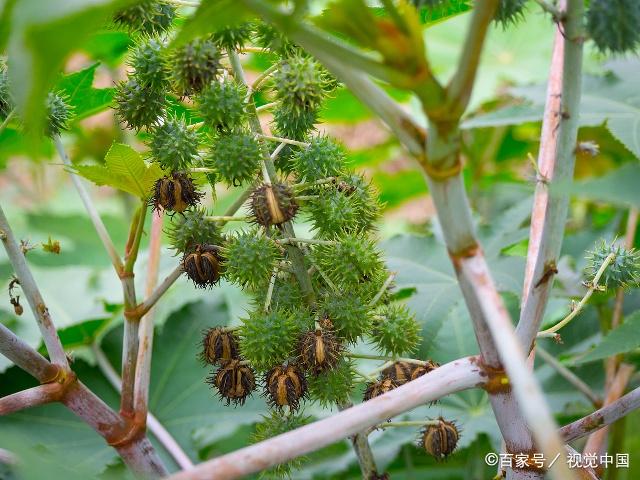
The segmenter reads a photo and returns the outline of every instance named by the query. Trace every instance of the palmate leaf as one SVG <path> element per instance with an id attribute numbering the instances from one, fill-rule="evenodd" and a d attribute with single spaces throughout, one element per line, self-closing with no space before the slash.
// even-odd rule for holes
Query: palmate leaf
<path id="1" fill-rule="evenodd" d="M 99 63 L 96 63 L 84 69 L 64 76 L 56 85 L 53 90 L 67 94 L 67 101 L 73 108 L 74 115 L 72 120 L 76 121 L 92 115 L 109 108 L 113 100 L 114 88 L 103 88 L 101 89 L 93 88 L 93 84 L 95 73 Z"/>
<path id="2" fill-rule="evenodd" d="M 585 76 L 583 80 L 583 90 L 580 108 L 580 125 L 585 126 L 596 126 L 605 124 L 609 131 L 632 153 L 640 159 L 640 98 L 637 94 L 637 79 L 640 74 L 640 60 L 631 58 L 610 63 L 607 66 L 611 73 L 602 77 Z M 523 98 L 527 103 L 521 105 L 511 106 L 467 120 L 462 126 L 467 129 L 511 125 L 541 120 L 546 94 L 546 86 L 542 85 L 513 88 L 511 92 L 515 97 Z"/>
<path id="3" fill-rule="evenodd" d="M 128 145 L 114 143 L 106 155 L 104 165 L 80 165 L 72 167 L 75 172 L 100 186 L 106 185 L 132 194 L 143 199 L 149 198 L 154 182 L 163 175 L 162 169 L 155 163 L 147 165 L 140 154 Z"/>
<path id="4" fill-rule="evenodd" d="M 614 355 L 626 353 L 633 351 L 640 348 L 640 311 L 636 311 L 625 319 L 624 323 L 611 331 L 591 350 L 585 355 L 577 358 L 575 363 L 586 363 L 604 359 Z"/>

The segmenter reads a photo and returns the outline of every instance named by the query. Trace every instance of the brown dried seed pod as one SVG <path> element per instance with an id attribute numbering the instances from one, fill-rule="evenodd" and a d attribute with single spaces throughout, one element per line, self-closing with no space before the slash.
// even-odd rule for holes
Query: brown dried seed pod
<path id="1" fill-rule="evenodd" d="M 459 438 L 459 433 L 458 429 L 454 423 L 446 421 L 441 416 L 435 424 L 428 424 L 422 429 L 419 441 L 421 448 L 438 460 L 444 459 L 454 451 L 457 445 Z"/>
<path id="2" fill-rule="evenodd" d="M 247 397 L 250 396 L 256 387 L 255 374 L 252 368 L 247 365 L 243 365 L 240 360 L 236 360 L 224 361 L 215 374 L 208 378 L 207 382 L 216 387 L 221 399 L 226 400 L 226 406 L 232 402 L 236 405 L 243 405 Z"/>
<path id="3" fill-rule="evenodd" d="M 297 410 L 301 399 L 303 399 L 307 392 L 307 382 L 301 369 L 297 366 L 292 364 L 273 367 L 265 376 L 266 394 L 269 400 L 271 406 L 281 410 L 285 406 L 289 406 L 291 410 Z"/>
<path id="4" fill-rule="evenodd" d="M 297 212 L 298 206 L 293 191 L 287 184 L 276 183 L 272 185 L 262 185 L 255 189 L 251 197 L 251 210 L 255 219 L 255 222 L 266 227 L 273 225 L 278 225 L 286 222 L 292 219 Z"/>
<path id="5" fill-rule="evenodd" d="M 420 363 L 421 364 L 402 361 L 395 362 L 391 365 L 382 371 L 382 376 L 390 378 L 394 380 L 398 386 L 415 379 L 433 370 L 439 366 L 438 364 L 430 360 Z"/>
<path id="6" fill-rule="evenodd" d="M 193 251 L 184 255 L 182 262 L 183 268 L 187 275 L 194 283 L 197 287 L 204 288 L 211 287 L 219 281 L 222 270 L 222 260 L 218 251 L 218 247 L 204 244 L 198 244 Z"/>
<path id="7" fill-rule="evenodd" d="M 197 205 L 204 194 L 200 192 L 198 192 L 192 178 L 185 174 L 177 172 L 173 172 L 170 176 L 165 176 L 157 180 L 154 185 L 153 195 L 149 203 L 157 210 L 163 209 L 170 212 L 182 213 L 190 207 Z"/>
<path id="8" fill-rule="evenodd" d="M 395 381 L 390 378 L 384 378 L 380 380 L 368 384 L 364 396 L 364 401 L 367 401 L 390 391 L 398 386 Z"/>
<path id="9" fill-rule="evenodd" d="M 221 327 L 214 327 L 205 331 L 202 340 L 202 349 L 199 356 L 200 360 L 207 364 L 213 365 L 221 361 L 237 359 L 239 354 L 239 350 L 237 338 L 233 332 L 227 331 Z"/>
<path id="10" fill-rule="evenodd" d="M 298 349 L 300 357 L 300 362 L 305 370 L 318 374 L 335 366 L 339 360 L 343 347 L 339 340 L 331 331 L 316 329 L 317 330 L 304 333 L 299 340 Z"/>

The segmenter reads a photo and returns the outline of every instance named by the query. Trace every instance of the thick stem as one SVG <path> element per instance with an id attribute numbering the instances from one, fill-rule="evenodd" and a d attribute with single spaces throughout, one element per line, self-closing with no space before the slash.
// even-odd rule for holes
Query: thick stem
<path id="1" fill-rule="evenodd" d="M 4 212 L 0 205 L 0 237 L 21 287 L 27 299 L 40 331 L 52 362 L 66 369 L 69 369 L 67 358 L 48 310 L 25 259 L 24 255 L 14 236 Z"/>
<path id="2" fill-rule="evenodd" d="M 531 349 L 542 320 L 558 262 L 568 212 L 569 194 L 564 190 L 550 188 L 546 185 L 572 181 L 575 162 L 575 151 L 579 121 L 579 109 L 582 79 L 582 65 L 584 34 L 583 24 L 584 4 L 583 0 L 566 0 L 566 8 L 564 26 L 564 50 L 562 70 L 562 87 L 560 107 L 556 114 L 562 118 L 556 131 L 557 139 L 555 143 L 555 162 L 549 161 L 551 169 L 547 172 L 541 169 L 542 173 L 547 176 L 544 183 L 539 184 L 539 188 L 548 188 L 546 194 L 540 196 L 546 200 L 543 216 L 535 218 L 537 222 L 544 218 L 541 230 L 537 257 L 521 313 L 518 329 L 518 337 L 523 345 Z"/>
<path id="3" fill-rule="evenodd" d="M 140 319 L 139 338 L 139 348 L 136 363 L 134 387 L 134 409 L 137 418 L 145 419 L 147 415 L 153 341 L 154 325 L 154 312 L 152 308 Z M 150 296 L 155 289 L 157 283 L 160 257 L 163 215 L 160 211 L 153 216 L 150 238 L 148 263 L 145 296 Z"/>
<path id="4" fill-rule="evenodd" d="M 27 344 L 1 323 L 0 324 L 0 352 L 16 365 L 33 376 L 42 383 L 46 383 L 51 381 L 57 376 L 60 367 L 52 364 L 39 353 Z"/>
<path id="5" fill-rule="evenodd" d="M 70 171 L 71 177 L 75 187 L 90 218 L 98 235 L 102 242 L 104 247 L 107 252 L 116 271 L 120 275 L 124 266 L 120 257 L 92 200 L 80 176 Z M 72 164 L 66 152 L 59 136 L 55 136 L 54 142 L 59 155 L 66 166 L 72 169 Z"/>
<path id="6" fill-rule="evenodd" d="M 634 411 L 640 408 L 640 387 L 639 387 L 610 404 L 599 409 L 587 416 L 561 428 L 560 432 L 565 442 L 569 442 L 585 436 L 614 422 Z"/>
<path id="7" fill-rule="evenodd" d="M 385 394 L 324 419 L 251 446 L 200 464 L 190 471 L 177 473 L 169 478 L 173 480 L 208 480 L 212 478 L 219 480 L 227 480 L 250 474 L 316 450 L 383 422 L 399 414 L 452 393 L 484 384 L 487 375 L 478 366 L 476 357 L 469 357 L 448 363 L 416 379 Z"/>
<path id="8" fill-rule="evenodd" d="M 149 429 L 166 450 L 183 470 L 188 470 L 194 466 L 191 460 L 181 447 L 155 416 L 151 413 L 147 411 L 147 425 Z M 113 367 L 102 350 L 95 344 L 92 347 L 98 367 L 105 376 L 114 389 L 118 392 L 120 392 L 122 384 L 121 380 Z"/>
<path id="9" fill-rule="evenodd" d="M 363 430 L 350 437 L 352 446 L 356 454 L 362 475 L 362 479 L 373 479 L 377 474 L 377 467 L 373 453 L 368 442 L 368 432 Z M 339 410 L 343 411 L 353 407 L 351 401 L 343 404 L 338 405 Z"/>
<path id="10" fill-rule="evenodd" d="M 7 415 L 11 413 L 36 406 L 42 405 L 56 401 L 60 398 L 63 388 L 61 384 L 54 382 L 30 388 L 4 397 L 0 398 L 0 416 Z"/>
<path id="11" fill-rule="evenodd" d="M 122 372 L 123 386 L 122 390 L 120 411 L 122 415 L 129 418 L 133 418 L 134 412 L 134 388 L 136 365 L 139 347 L 139 337 L 138 339 L 140 318 L 137 314 L 125 314 L 122 357 Z M 127 277 L 122 280 L 125 302 L 124 300 L 125 313 L 134 310 L 136 306 L 136 300 L 134 283 L 132 277 Z"/>

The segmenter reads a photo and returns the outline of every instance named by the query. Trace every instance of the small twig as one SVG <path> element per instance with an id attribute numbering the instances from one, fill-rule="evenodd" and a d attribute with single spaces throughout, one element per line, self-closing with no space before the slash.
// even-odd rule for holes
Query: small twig
<path id="1" fill-rule="evenodd" d="M 335 183 L 340 177 L 328 177 L 310 182 L 304 182 L 298 183 L 291 185 L 291 188 L 298 190 L 301 189 L 305 189 L 314 186 L 327 184 L 331 183 Z"/>
<path id="2" fill-rule="evenodd" d="M 200 7 L 200 2 L 184 0 L 160 0 L 161 4 L 162 3 L 178 6 L 196 7 Z"/>
<path id="3" fill-rule="evenodd" d="M 18 337 L 0 322 L 0 352 L 16 365 L 33 376 L 42 383 L 48 382 L 55 378 L 58 372 L 59 367 L 52 364 L 38 352 Z"/>
<path id="4" fill-rule="evenodd" d="M 108 254 L 116 271 L 120 275 L 124 266 L 120 257 L 92 200 L 80 176 L 71 170 L 70 172 L 73 183 L 90 218 L 98 235 L 103 243 L 104 247 Z M 54 141 L 58 153 L 65 165 L 71 169 L 72 165 L 59 136 L 55 136 Z"/>
<path id="5" fill-rule="evenodd" d="M 388 288 L 395 278 L 398 272 L 392 272 L 387 278 L 380 289 L 369 303 L 368 306 L 371 307 L 375 306 L 376 304 L 387 290 Z"/>
<path id="6" fill-rule="evenodd" d="M 42 336 L 52 362 L 68 370 L 68 362 L 61 342 L 46 305 L 24 256 L 21 248 L 16 240 L 1 206 L 0 207 L 0 225 L 1 239 L 8 256 L 24 294 L 27 299 Z"/>
<path id="7" fill-rule="evenodd" d="M 15 109 L 14 109 L 10 111 L 5 119 L 0 126 L 0 133 L 2 133 L 6 127 L 10 122 L 14 116 L 16 112 L 15 113 Z"/>
<path id="8" fill-rule="evenodd" d="M 244 46 L 240 49 L 242 53 L 272 53 L 271 50 L 265 48 L 253 46 Z"/>
<path id="9" fill-rule="evenodd" d="M 276 279 L 277 279 L 278 269 L 279 268 L 275 267 L 270 278 L 269 284 L 264 305 L 263 312 L 269 312 L 271 302 L 274 288 Z"/>
<path id="10" fill-rule="evenodd" d="M 184 272 L 182 264 L 179 264 L 163 281 L 160 285 L 157 286 L 151 295 L 142 303 L 136 308 L 138 314 L 142 316 L 146 314 L 157 302 L 181 275 Z"/>
<path id="11" fill-rule="evenodd" d="M 602 404 L 602 399 L 584 382 L 576 375 L 563 365 L 552 355 L 538 345 L 536 350 L 540 357 L 579 391 L 587 397 L 593 405 L 597 407 Z"/>
<path id="12" fill-rule="evenodd" d="M 63 390 L 63 386 L 58 382 L 51 383 L 40 385 L 0 398 L 0 417 L 14 412 L 33 407 L 47 404 L 59 400 L 61 394 Z"/>
<path id="13" fill-rule="evenodd" d="M 228 222 L 233 221 L 248 222 L 254 218 L 250 216 L 244 216 L 222 215 L 217 216 L 204 216 L 205 220 L 215 222 Z"/>
<path id="14" fill-rule="evenodd" d="M 397 427 L 416 427 L 416 426 L 420 427 L 430 425 L 439 425 L 440 421 L 438 420 L 422 420 L 420 421 L 405 421 L 387 422 L 379 424 L 374 428 L 379 429 L 383 429 Z"/>
<path id="15" fill-rule="evenodd" d="M 149 429 L 181 468 L 184 470 L 188 470 L 194 467 L 191 460 L 181 447 L 153 414 L 147 411 L 147 424 Z M 114 389 L 119 392 L 121 388 L 121 380 L 117 373 L 100 347 L 94 344 L 92 347 L 96 360 L 97 365 Z"/>
<path id="16" fill-rule="evenodd" d="M 278 102 L 270 102 L 257 107 L 256 108 L 256 112 L 259 113 L 270 109 L 277 106 L 280 103 Z"/>
<path id="17" fill-rule="evenodd" d="M 593 279 L 589 284 L 588 290 L 578 304 L 572 306 L 572 310 L 568 315 L 555 325 L 538 333 L 538 338 L 543 337 L 553 337 L 557 331 L 564 327 L 576 317 L 582 310 L 595 291 L 600 290 L 598 283 L 601 277 L 607 268 L 615 258 L 615 253 L 610 253 L 605 259 Z"/>
<path id="18" fill-rule="evenodd" d="M 289 237 L 288 238 L 276 239 L 275 242 L 282 245 L 291 244 L 296 244 L 301 243 L 306 244 L 329 245 L 334 245 L 338 242 L 334 241 L 315 239 L 295 238 Z"/>
<path id="19" fill-rule="evenodd" d="M 200 167 L 193 167 L 195 168 L 190 168 L 189 171 L 191 173 L 214 173 L 217 171 L 216 170 L 212 168 Z"/>
<path id="20" fill-rule="evenodd" d="M 249 87 L 248 96 L 252 95 L 254 92 L 259 90 L 264 83 L 269 77 L 271 75 L 278 69 L 279 65 L 278 63 L 275 63 L 261 73 Z"/>
<path id="21" fill-rule="evenodd" d="M 280 143 L 274 150 L 270 155 L 271 162 L 272 161 L 274 161 L 280 153 L 287 145 L 286 143 Z"/>
<path id="22" fill-rule="evenodd" d="M 281 137 L 267 135 L 263 134 L 259 134 L 258 136 L 266 140 L 288 144 L 302 147 L 306 147 L 305 148 L 309 146 L 309 142 L 303 142 L 289 139 Z"/>

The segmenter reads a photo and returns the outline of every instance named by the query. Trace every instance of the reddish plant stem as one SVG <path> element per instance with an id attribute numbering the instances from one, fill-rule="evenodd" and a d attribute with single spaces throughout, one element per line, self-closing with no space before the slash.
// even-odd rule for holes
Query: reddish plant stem
<path id="1" fill-rule="evenodd" d="M 0 322 L 0 352 L 19 367 L 29 373 L 42 383 L 49 382 L 57 376 L 60 367 L 52 364 L 44 357 L 18 337 Z"/>
<path id="2" fill-rule="evenodd" d="M 585 417 L 563 427 L 559 430 L 561 435 L 567 443 L 590 434 L 620 419 L 635 410 L 640 409 L 640 387 L 639 387 L 615 401 L 595 411 Z"/>
<path id="3" fill-rule="evenodd" d="M 47 383 L 49 384 L 40 385 L 0 398 L 0 416 L 7 415 L 14 412 L 33 407 L 53 402 L 58 400 L 64 388 L 58 383 Z"/>
<path id="4" fill-rule="evenodd" d="M 135 372 L 134 393 L 134 409 L 137 418 L 146 421 L 148 409 L 148 396 L 149 390 L 154 327 L 154 312 L 151 308 L 140 320 L 139 339 L 139 347 Z M 157 284 L 159 267 L 163 218 L 162 212 L 156 212 L 153 217 L 150 238 L 146 289 L 145 294 L 148 298 L 153 292 Z"/>

